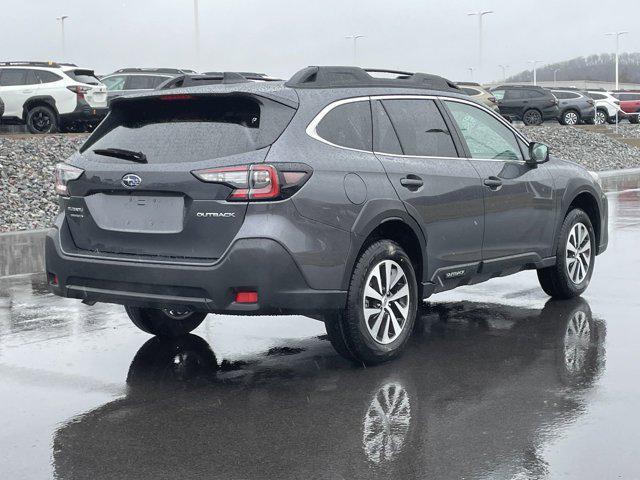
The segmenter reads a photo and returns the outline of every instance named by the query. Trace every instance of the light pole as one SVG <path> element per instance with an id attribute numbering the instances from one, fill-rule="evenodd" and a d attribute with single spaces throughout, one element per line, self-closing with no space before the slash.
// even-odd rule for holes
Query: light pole
<path id="1" fill-rule="evenodd" d="M 605 33 L 606 36 L 615 36 L 616 40 L 615 63 L 615 91 L 619 90 L 619 37 L 628 33 L 627 31 L 620 31 L 616 32 Z M 618 105 L 616 112 L 616 133 L 618 133 L 619 114 L 620 106 Z"/>
<path id="2" fill-rule="evenodd" d="M 507 76 L 506 72 L 509 67 L 509 65 L 505 65 L 507 64 L 503 65 L 499 65 L 499 66 L 502 70 L 503 78 L 503 82 L 506 83 L 507 77 Z"/>
<path id="3" fill-rule="evenodd" d="M 543 62 L 539 60 L 530 60 L 529 63 L 533 64 L 533 84 L 534 86 L 537 85 L 537 64 Z"/>
<path id="4" fill-rule="evenodd" d="M 468 71 L 470 72 L 470 79 L 473 83 L 474 78 L 473 73 L 475 69 L 474 67 L 468 67 Z"/>
<path id="5" fill-rule="evenodd" d="M 616 40 L 615 61 L 615 89 L 619 91 L 619 38 L 623 35 L 628 34 L 628 31 L 621 31 L 617 32 L 604 33 L 607 36 L 615 36 Z"/>
<path id="6" fill-rule="evenodd" d="M 194 15 L 194 24 L 195 46 L 195 51 L 196 65 L 193 67 L 197 69 L 200 67 L 200 44 L 199 21 L 199 9 L 198 0 L 194 0 L 194 7 L 193 11 Z"/>
<path id="7" fill-rule="evenodd" d="M 357 40 L 361 38 L 364 38 L 364 35 L 354 34 L 353 35 L 345 36 L 345 39 L 352 39 L 353 41 L 353 65 L 356 66 L 357 64 Z"/>
<path id="8" fill-rule="evenodd" d="M 479 11 L 477 12 L 473 12 L 466 14 L 469 16 L 477 16 L 478 18 L 478 67 L 480 75 L 482 75 L 483 46 L 483 37 L 482 33 L 483 21 L 483 16 L 494 13 L 493 11 Z"/>
<path id="9" fill-rule="evenodd" d="M 65 20 L 69 18 L 69 16 L 67 15 L 61 15 L 60 17 L 56 17 L 56 20 L 60 22 L 61 28 L 61 38 L 62 56 L 62 60 L 66 60 L 66 48 L 65 31 L 64 24 Z"/>
<path id="10" fill-rule="evenodd" d="M 553 77 L 554 87 L 558 86 L 557 85 L 557 72 L 561 69 L 554 69 L 553 73 Z"/>

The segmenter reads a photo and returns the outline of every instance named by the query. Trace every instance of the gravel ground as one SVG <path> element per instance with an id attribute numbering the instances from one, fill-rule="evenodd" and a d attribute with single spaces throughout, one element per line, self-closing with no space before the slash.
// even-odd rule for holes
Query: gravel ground
<path id="1" fill-rule="evenodd" d="M 48 135 L 44 136 L 14 135 L 0 136 L 0 232 L 50 227 L 58 210 L 53 187 L 53 168 L 56 163 L 65 159 L 82 144 L 87 135 Z M 581 164 L 592 170 L 605 170 L 636 167 L 640 167 L 640 149 L 632 147 L 599 133 L 549 123 L 541 126 L 520 128 L 528 138 L 549 144 L 554 154 Z M 622 124 L 619 132 L 630 138 L 640 138 L 640 125 Z"/>
<path id="2" fill-rule="evenodd" d="M 69 157 L 81 144 L 86 136 L 82 135 L 62 135 L 28 136 L 15 135 L 17 136 L 0 136 L 0 232 L 6 231 L 34 229 L 50 227 L 58 210 L 58 206 L 55 198 L 53 173 L 55 164 Z"/>
<path id="3" fill-rule="evenodd" d="M 520 129 L 527 138 L 549 144 L 552 154 L 564 159 L 576 162 L 593 171 L 640 167 L 640 149 L 608 137 L 602 133 L 592 132 L 573 127 L 562 126 L 558 124 L 550 123 L 539 126 L 520 127 Z M 621 134 L 629 138 L 640 137 L 640 125 L 626 125 L 619 125 Z"/>

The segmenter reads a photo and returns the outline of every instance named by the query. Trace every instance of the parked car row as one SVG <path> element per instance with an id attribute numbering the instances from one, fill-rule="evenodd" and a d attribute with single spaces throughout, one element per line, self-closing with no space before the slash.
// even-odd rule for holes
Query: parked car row
<path id="1" fill-rule="evenodd" d="M 31 133 L 77 132 L 93 130 L 108 113 L 110 101 L 122 95 L 154 90 L 220 83 L 236 83 L 250 81 L 269 81 L 278 80 L 261 73 L 243 72 L 209 72 L 201 74 L 189 69 L 165 68 L 124 68 L 99 78 L 93 70 L 81 68 L 74 64 L 28 61 L 0 62 L 0 119 L 3 124 L 25 125 Z"/>
<path id="2" fill-rule="evenodd" d="M 458 82 L 457 86 L 465 93 L 499 113 L 511 121 L 516 120 L 521 121 L 526 125 L 537 125 L 549 120 L 556 120 L 565 125 L 614 123 L 626 119 L 635 124 L 639 122 L 640 104 L 640 92 L 631 91 L 609 92 L 602 90 L 583 90 L 568 87 L 547 89 L 539 86 L 527 85 L 502 85 L 489 90 L 484 89 L 480 84 L 467 82 Z"/>

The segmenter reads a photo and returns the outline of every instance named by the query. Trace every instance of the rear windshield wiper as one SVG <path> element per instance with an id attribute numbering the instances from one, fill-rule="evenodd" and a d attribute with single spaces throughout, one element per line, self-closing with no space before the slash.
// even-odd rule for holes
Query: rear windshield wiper
<path id="1" fill-rule="evenodd" d="M 113 157 L 133 161 L 139 163 L 148 163 L 146 155 L 142 152 L 137 152 L 130 150 L 114 148 L 106 148 L 104 149 L 97 149 L 93 150 L 94 154 Z"/>

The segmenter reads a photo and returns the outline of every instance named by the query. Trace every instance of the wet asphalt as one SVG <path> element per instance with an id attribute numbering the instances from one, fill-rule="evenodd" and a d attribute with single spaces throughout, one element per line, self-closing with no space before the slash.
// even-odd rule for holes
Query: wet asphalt
<path id="1" fill-rule="evenodd" d="M 48 294 L 43 275 L 0 278 L 0 479 L 361 479 L 377 478 L 484 479 L 640 479 L 640 276 L 640 190 L 610 194 L 610 242 L 608 251 L 597 259 L 593 281 L 583 298 L 567 301 L 550 301 L 539 287 L 533 271 L 434 296 L 420 318 L 406 353 L 397 361 L 374 368 L 357 367 L 338 357 L 325 337 L 324 324 L 302 317 L 211 317 L 190 336 L 173 341 L 152 338 L 133 327 L 121 307 L 108 305 L 87 306 Z"/>

